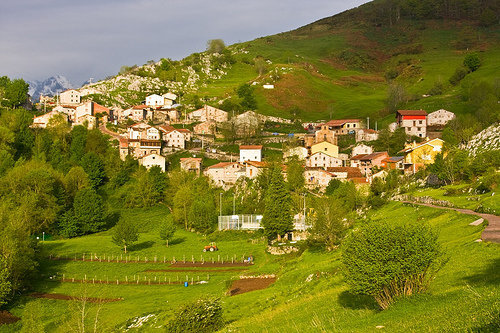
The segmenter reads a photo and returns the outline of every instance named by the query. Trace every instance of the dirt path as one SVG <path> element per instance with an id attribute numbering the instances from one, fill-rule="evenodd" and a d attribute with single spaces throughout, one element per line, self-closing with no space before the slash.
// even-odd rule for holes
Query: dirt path
<path id="1" fill-rule="evenodd" d="M 71 296 L 62 294 L 54 293 L 33 293 L 29 296 L 36 298 L 54 299 L 57 300 L 79 300 L 82 298 L 75 296 Z M 116 299 L 103 298 L 87 297 L 84 299 L 88 302 L 93 303 L 106 303 L 120 301 L 124 299 L 122 298 L 114 298 Z"/>
<path id="2" fill-rule="evenodd" d="M 5 324 L 11 324 L 16 322 L 20 320 L 20 318 L 13 315 L 10 312 L 6 311 L 0 311 L 0 325 Z"/>
<path id="3" fill-rule="evenodd" d="M 484 241 L 488 241 L 498 243 L 500 243 L 500 216 L 489 214 L 479 213 L 472 210 L 466 209 L 447 207 L 438 206 L 430 204 L 421 203 L 409 201 L 402 201 L 400 202 L 411 204 L 425 206 L 439 209 L 452 210 L 465 214 L 473 215 L 478 216 L 488 221 L 488 225 L 483 231 L 480 238 Z"/>
<path id="4" fill-rule="evenodd" d="M 247 279 L 242 279 L 234 281 L 229 291 L 228 290 L 228 295 L 232 296 L 252 291 L 257 290 L 264 289 L 268 287 L 277 280 L 274 278 L 245 278 Z"/>
<path id="5" fill-rule="evenodd" d="M 103 123 L 100 127 L 99 125 L 99 130 L 103 133 L 111 136 L 113 138 L 110 140 L 118 139 L 116 140 L 121 140 L 119 139 L 124 137 L 119 134 L 114 132 L 113 132 L 107 129 L 105 125 Z"/>

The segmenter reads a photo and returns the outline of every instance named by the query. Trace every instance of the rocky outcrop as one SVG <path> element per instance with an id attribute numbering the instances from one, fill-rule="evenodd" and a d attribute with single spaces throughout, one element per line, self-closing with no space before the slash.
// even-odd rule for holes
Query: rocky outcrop
<path id="1" fill-rule="evenodd" d="M 500 124 L 495 124 L 490 126 L 473 137 L 464 148 L 469 151 L 471 155 L 475 156 L 479 153 L 486 151 L 496 150 L 500 149 Z"/>
<path id="2" fill-rule="evenodd" d="M 415 202 L 424 204 L 428 204 L 445 207 L 454 207 L 454 205 L 450 202 L 449 201 L 436 199 L 428 196 L 415 196 L 404 194 L 400 194 L 402 195 L 397 195 L 392 197 L 392 200 L 406 202 Z"/>

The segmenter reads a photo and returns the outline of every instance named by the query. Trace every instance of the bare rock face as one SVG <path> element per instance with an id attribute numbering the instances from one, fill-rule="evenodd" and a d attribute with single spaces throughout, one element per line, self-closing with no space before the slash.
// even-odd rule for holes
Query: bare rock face
<path id="1" fill-rule="evenodd" d="M 494 124 L 484 130 L 473 137 L 464 148 L 470 152 L 470 154 L 474 156 L 482 152 L 500 149 L 500 124 Z"/>

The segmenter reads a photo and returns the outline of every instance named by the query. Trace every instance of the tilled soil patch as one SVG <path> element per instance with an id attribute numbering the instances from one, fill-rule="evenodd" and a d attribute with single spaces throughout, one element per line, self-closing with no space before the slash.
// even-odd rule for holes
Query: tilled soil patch
<path id="1" fill-rule="evenodd" d="M 143 271 L 144 272 L 196 272 L 215 272 L 213 273 L 222 272 L 231 272 L 229 271 L 239 272 L 248 270 L 248 268 L 235 268 L 215 269 L 194 268 L 188 268 L 184 269 L 158 269 L 160 270 L 151 269 Z"/>
<path id="2" fill-rule="evenodd" d="M 209 268 L 218 267 L 244 267 L 253 265 L 253 263 L 235 262 L 234 263 L 230 262 L 223 262 L 225 263 L 219 262 L 187 262 L 175 262 L 170 265 L 170 267 L 211 267 Z"/>
<path id="3" fill-rule="evenodd" d="M 55 293 L 50 294 L 48 293 L 33 293 L 29 296 L 37 298 L 42 298 L 60 300 L 79 300 L 82 299 L 78 297 L 61 294 Z M 92 303 L 107 303 L 111 302 L 120 301 L 124 299 L 122 298 L 114 298 L 116 299 L 102 298 L 88 297 L 87 296 L 86 301 Z"/>
<path id="4" fill-rule="evenodd" d="M 20 320 L 20 318 L 13 315 L 10 312 L 6 311 L 0 311 L 0 325 L 7 324 L 11 324 L 16 322 Z"/>
<path id="5" fill-rule="evenodd" d="M 252 291 L 257 290 L 264 289 L 268 287 L 277 280 L 275 277 L 273 278 L 252 278 L 242 279 L 234 281 L 228 293 L 231 297 L 232 296 Z"/>

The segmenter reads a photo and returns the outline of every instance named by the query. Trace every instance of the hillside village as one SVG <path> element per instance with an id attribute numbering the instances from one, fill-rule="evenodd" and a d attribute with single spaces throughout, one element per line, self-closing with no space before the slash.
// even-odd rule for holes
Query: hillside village
<path id="1" fill-rule="evenodd" d="M 217 138 L 221 138 L 220 129 L 226 127 L 230 119 L 236 125 L 241 136 L 247 131 L 254 131 L 262 122 L 291 123 L 286 119 L 262 116 L 251 110 L 232 117 L 229 112 L 207 105 L 199 109 L 182 113 L 175 94 L 169 93 L 162 95 L 156 94 L 148 95 L 143 104 L 131 106 L 127 109 L 110 109 L 91 101 L 82 102 L 83 97 L 78 90 L 68 90 L 61 93 L 52 111 L 34 118 L 32 127 L 46 128 L 54 117 L 61 117 L 73 126 L 83 125 L 90 129 L 98 127 L 118 141 L 120 156 L 124 161 L 129 155 L 146 167 L 159 166 L 163 172 L 168 171 L 167 156 L 172 153 L 186 151 L 192 153 L 193 157 L 180 159 L 180 169 L 205 174 L 218 186 L 228 189 L 241 177 L 256 178 L 261 170 L 266 167 L 263 145 L 239 145 L 239 156 L 231 156 L 214 165 L 204 166 L 198 155 L 212 152 L 217 156 L 217 149 L 207 148 Z M 285 160 L 294 157 L 303 162 L 306 184 L 309 188 L 324 191 L 332 179 L 354 182 L 358 184 L 370 184 L 374 178 L 387 176 L 387 170 L 399 170 L 403 174 L 412 174 L 434 162 L 436 155 L 442 152 L 443 140 L 439 138 L 441 129 L 456 116 L 443 108 L 429 113 L 424 110 L 397 110 L 395 122 L 388 125 L 391 132 L 401 128 L 407 136 L 416 139 L 405 144 L 405 148 L 392 157 L 387 151 L 374 151 L 371 142 L 377 140 L 379 131 L 369 128 L 369 123 L 360 119 L 338 119 L 322 122 L 302 124 L 306 133 L 281 134 L 277 139 L 281 142 L 293 141 L 296 146 L 282 151 Z M 338 140 L 344 136 L 351 136 L 355 139 L 350 154 L 339 152 Z M 270 138 L 252 132 L 251 141 L 267 142 Z M 112 132 L 105 127 L 112 123 L 121 133 Z M 41 104 L 48 100 L 42 97 Z"/>

